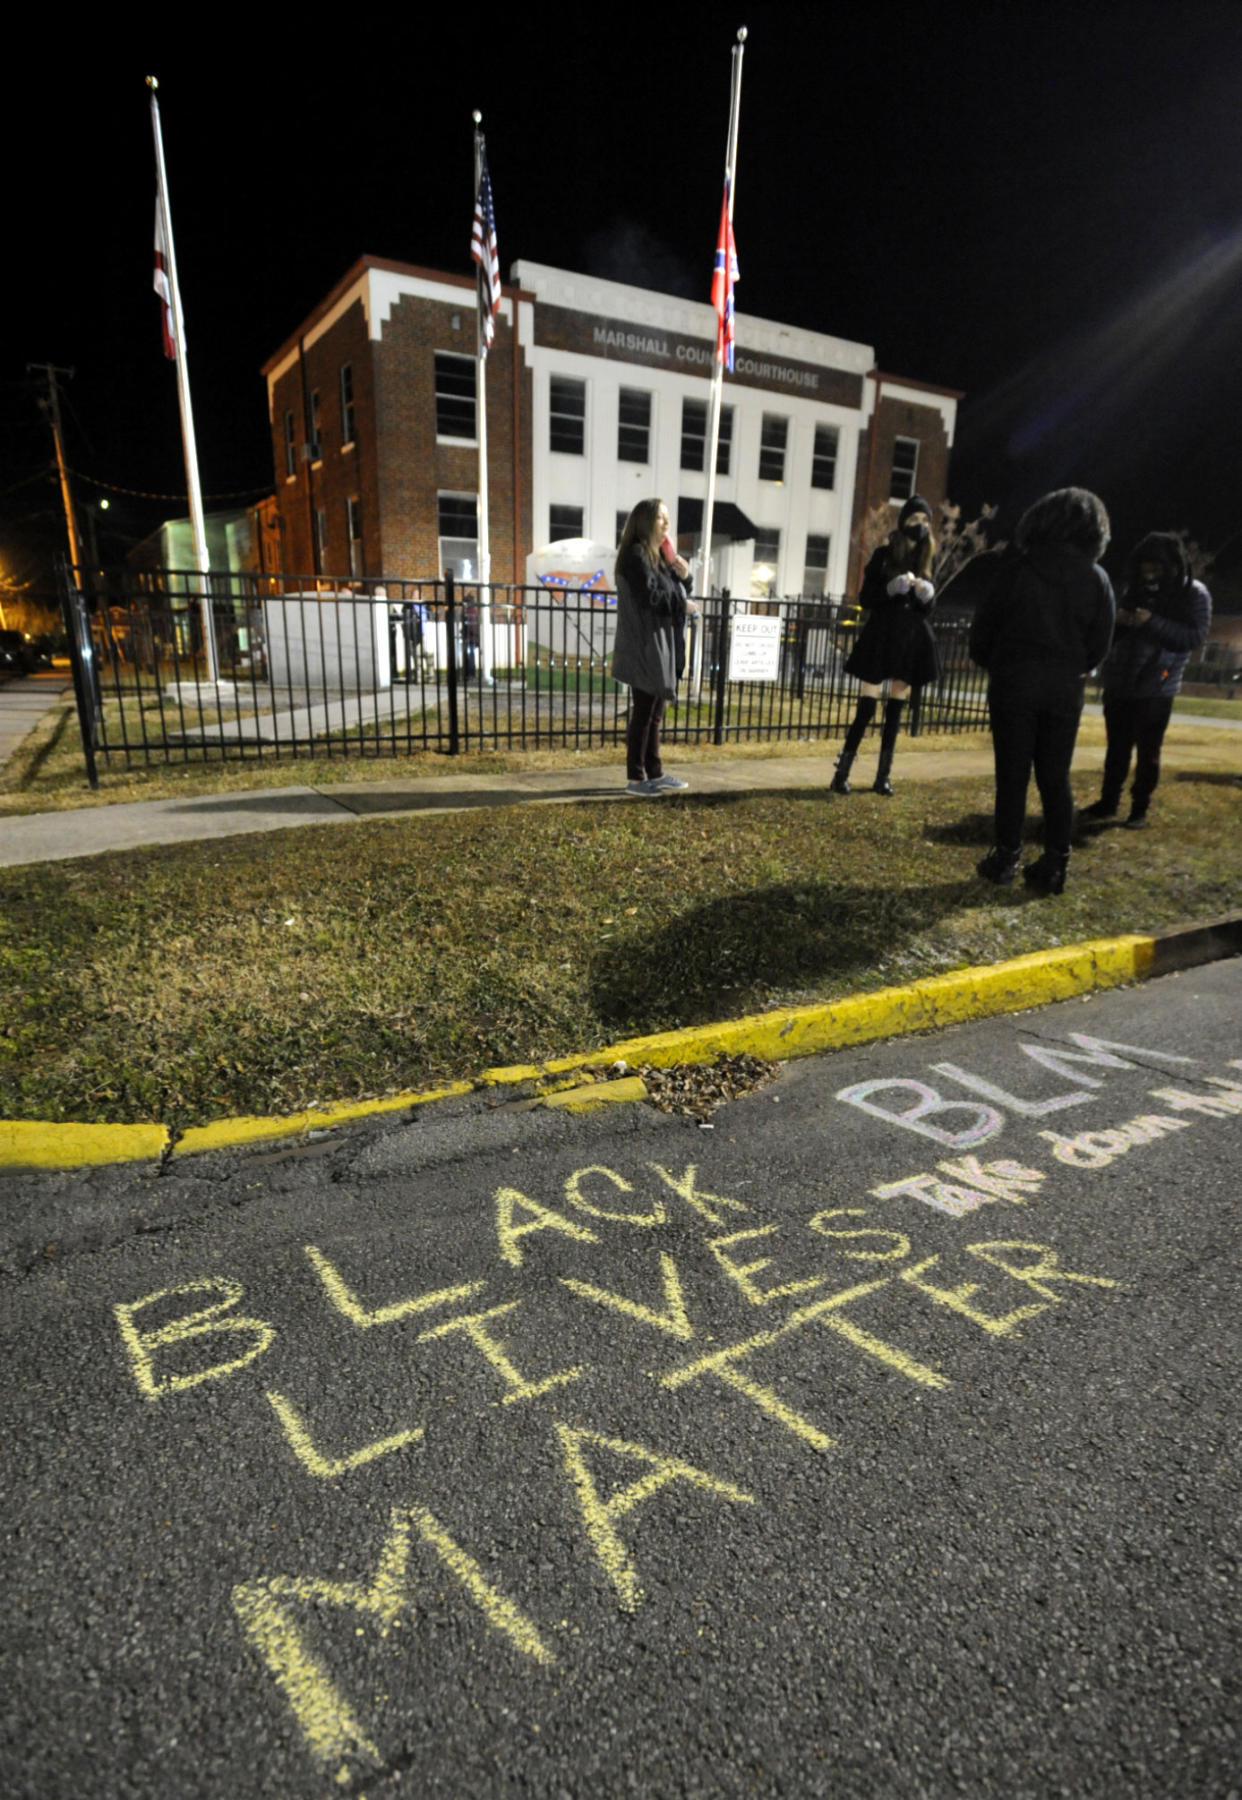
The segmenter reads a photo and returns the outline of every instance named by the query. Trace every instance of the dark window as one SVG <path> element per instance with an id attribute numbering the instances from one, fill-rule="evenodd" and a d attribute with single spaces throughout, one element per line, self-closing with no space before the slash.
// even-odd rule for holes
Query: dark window
<path id="1" fill-rule="evenodd" d="M 815 429 L 811 484 L 813 488 L 834 489 L 839 435 L 836 427 L 819 423 Z"/>
<path id="2" fill-rule="evenodd" d="M 651 394 L 645 391 L 621 388 L 619 398 L 619 416 L 617 456 L 619 460 L 646 464 L 650 461 L 649 448 L 651 409 Z"/>
<path id="3" fill-rule="evenodd" d="M 352 497 L 346 499 L 346 535 L 350 576 L 360 576 L 363 572 L 361 510 L 358 498 Z"/>
<path id="4" fill-rule="evenodd" d="M 549 513 L 549 525 L 550 541 L 559 541 L 566 538 L 574 538 L 583 536 L 584 511 L 582 507 L 552 504 Z"/>
<path id="5" fill-rule="evenodd" d="M 619 545 L 630 514 L 622 509 L 616 513 L 615 536 L 615 541 Z"/>
<path id="6" fill-rule="evenodd" d="M 550 426 L 549 447 L 550 451 L 578 455 L 584 454 L 585 434 L 585 382 L 556 376 L 550 379 Z"/>
<path id="7" fill-rule="evenodd" d="M 802 591 L 804 597 L 821 598 L 825 592 L 829 557 L 830 539 L 827 535 L 807 535 Z"/>
<path id="8" fill-rule="evenodd" d="M 759 466 L 759 479 L 783 482 L 784 476 L 788 427 L 788 419 L 764 413 L 762 424 Z"/>
<path id="9" fill-rule="evenodd" d="M 477 495 L 443 492 L 438 494 L 438 524 L 441 573 L 452 571 L 456 576 L 469 580 L 478 577 Z"/>
<path id="10" fill-rule="evenodd" d="M 342 445 L 352 444 L 355 437 L 355 424 L 352 367 L 349 363 L 342 365 L 340 372 L 340 394 Z"/>
<path id="11" fill-rule="evenodd" d="M 317 389 L 310 393 L 310 433 L 309 454 L 311 461 L 319 461 L 322 457 L 322 445 L 320 425 L 320 396 Z"/>
<path id="12" fill-rule="evenodd" d="M 435 353 L 435 382 L 436 432 L 438 438 L 472 441 L 476 439 L 476 365 L 473 359 L 447 353 Z"/>
<path id="13" fill-rule="evenodd" d="M 325 573 L 327 566 L 327 536 L 328 526 L 326 510 L 318 507 L 315 511 L 315 530 L 316 574 Z"/>
<path id="14" fill-rule="evenodd" d="M 297 476 L 297 451 L 295 417 L 293 411 L 285 411 L 284 416 L 284 433 L 286 472 L 287 476 Z"/>
<path id="15" fill-rule="evenodd" d="M 917 440 L 901 437 L 895 440 L 890 486 L 890 498 L 904 501 L 914 493 L 918 459 L 919 445 Z"/>
<path id="16" fill-rule="evenodd" d="M 701 471 L 705 468 L 709 417 L 707 402 L 685 399 L 683 403 L 680 465 L 682 469 Z M 733 407 L 723 406 L 721 416 L 717 452 L 716 470 L 718 475 L 729 474 L 733 423 Z"/>

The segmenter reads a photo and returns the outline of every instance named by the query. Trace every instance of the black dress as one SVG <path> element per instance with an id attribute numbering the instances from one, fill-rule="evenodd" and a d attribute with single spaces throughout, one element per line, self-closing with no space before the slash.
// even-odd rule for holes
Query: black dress
<path id="1" fill-rule="evenodd" d="M 869 560 L 858 599 L 869 615 L 845 664 L 846 672 L 871 685 L 878 685 L 887 679 L 898 680 L 915 689 L 940 680 L 937 649 L 928 618 L 935 600 L 919 601 L 913 592 L 891 596 L 887 592 L 888 583 L 903 571 L 893 562 L 889 545 L 881 545 Z"/>

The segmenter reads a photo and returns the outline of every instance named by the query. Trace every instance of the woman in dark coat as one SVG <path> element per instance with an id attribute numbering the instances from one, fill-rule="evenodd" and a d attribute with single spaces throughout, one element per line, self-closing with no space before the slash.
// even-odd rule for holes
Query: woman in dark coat
<path id="1" fill-rule="evenodd" d="M 631 707 L 627 735 L 627 793 L 645 797 L 688 787 L 688 783 L 662 771 L 660 732 L 666 702 L 675 698 L 677 685 L 685 666 L 685 623 L 688 611 L 698 611 L 687 601 L 690 567 L 674 550 L 669 535 L 669 514 L 660 499 L 644 499 L 633 508 L 623 532 L 616 559 L 617 621 L 612 663 L 612 678 L 631 687 Z"/>
<path id="2" fill-rule="evenodd" d="M 992 588 L 976 612 L 970 639 L 971 658 L 989 672 L 988 698 L 996 772 L 994 847 L 977 866 L 978 875 L 1001 886 L 1012 882 L 1020 859 L 1027 790 L 1033 766 L 1044 812 L 1044 853 L 1022 871 L 1026 883 L 1040 892 L 1058 894 L 1065 888 L 1074 810 L 1069 773 L 1083 703 L 1085 675 L 1106 656 L 1112 636 L 1115 606 L 1109 577 L 1097 562 L 1109 540 L 1109 520 L 1101 500 L 1087 489 L 1067 488 L 1050 493 L 1030 507 L 1017 524 L 1013 556 L 1007 556 Z"/>
<path id="3" fill-rule="evenodd" d="M 1149 803 L 1159 781 L 1161 745 L 1190 655 L 1206 641 L 1211 623 L 1211 599 L 1206 586 L 1192 578 L 1183 541 L 1175 533 L 1149 533 L 1137 544 L 1128 561 L 1113 647 L 1102 669 L 1107 748 L 1100 799 L 1083 809 L 1083 817 L 1096 821 L 1116 815 L 1132 757 L 1136 758 L 1127 828 L 1145 828 Z"/>
<path id="4" fill-rule="evenodd" d="M 896 529 L 868 562 L 858 598 L 869 614 L 844 668 L 860 679 L 861 695 L 830 785 L 835 792 L 847 794 L 851 791 L 848 776 L 863 737 L 874 715 L 884 681 L 889 683 L 874 792 L 892 796 L 890 775 L 902 710 L 911 690 L 939 679 L 938 657 L 928 618 L 933 606 L 935 592 L 930 576 L 935 547 L 930 528 L 931 509 L 927 501 L 915 493 L 902 505 Z"/>

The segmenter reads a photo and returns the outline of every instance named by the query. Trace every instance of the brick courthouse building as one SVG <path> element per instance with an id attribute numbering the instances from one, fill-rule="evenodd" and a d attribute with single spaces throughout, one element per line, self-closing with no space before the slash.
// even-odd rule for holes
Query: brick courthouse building
<path id="1" fill-rule="evenodd" d="M 477 472 L 474 280 L 364 256 L 265 365 L 284 567 L 299 574 L 433 578 L 447 569 L 477 575 Z M 576 535 L 611 544 L 635 499 L 656 493 L 668 500 L 684 550 L 696 543 L 706 488 L 705 449 L 716 320 L 711 306 L 521 261 L 506 284 L 486 373 L 492 579 L 522 583 L 530 550 Z M 957 401 L 954 391 L 879 373 L 869 346 L 737 314 L 736 372 L 725 381 L 712 578 L 738 594 L 844 593 L 855 589 L 860 571 L 855 529 L 869 508 L 919 489 L 934 505 L 945 499 Z"/>

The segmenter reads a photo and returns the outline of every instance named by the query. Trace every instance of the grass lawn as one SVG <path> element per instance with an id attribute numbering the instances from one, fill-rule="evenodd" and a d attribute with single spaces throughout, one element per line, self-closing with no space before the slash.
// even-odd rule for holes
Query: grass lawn
<path id="1" fill-rule="evenodd" d="M 852 993 L 1049 946 L 1234 910 L 1242 900 L 1238 789 L 1228 761 L 1178 777 L 1174 756 L 1145 834 L 1103 828 L 1075 854 L 1068 891 L 1058 900 L 984 886 L 972 870 L 989 837 L 991 782 L 978 776 L 906 784 L 890 802 L 864 792 L 843 800 L 819 789 L 673 798 L 656 803 L 498 809 L 299 830 L 0 872 L 0 1117 L 158 1121 L 181 1128 L 234 1112 L 282 1112 L 319 1101 L 385 1094 L 507 1063 L 591 1050 L 628 1035 Z M 388 761 L 360 765 L 369 777 L 394 770 Z M 300 780 L 324 778 L 318 765 L 295 767 Z M 1078 798 L 1094 798 L 1095 781 L 1084 773 Z"/>

